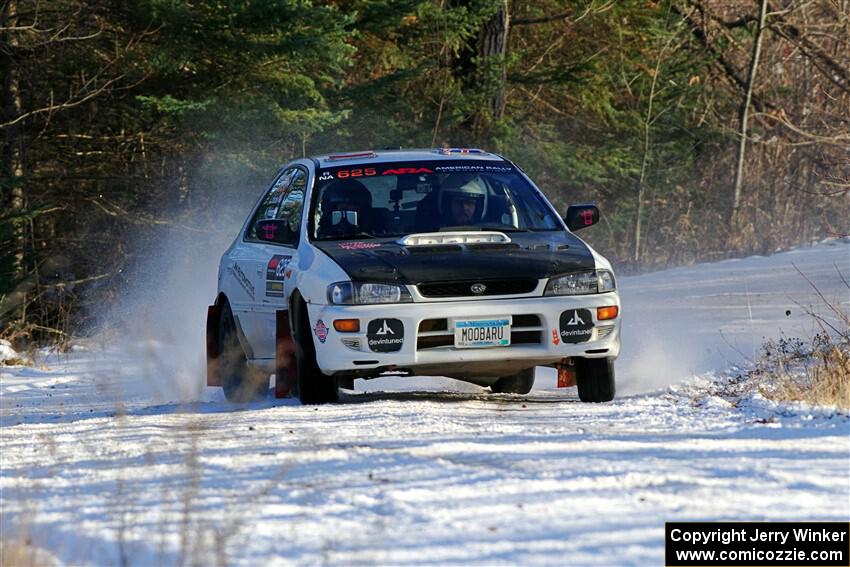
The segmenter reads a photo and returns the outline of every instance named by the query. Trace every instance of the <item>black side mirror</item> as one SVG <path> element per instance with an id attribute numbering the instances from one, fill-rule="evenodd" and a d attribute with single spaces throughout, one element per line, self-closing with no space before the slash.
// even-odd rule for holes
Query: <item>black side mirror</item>
<path id="1" fill-rule="evenodd" d="M 276 243 L 290 244 L 294 242 L 294 232 L 290 229 L 288 221 L 281 219 L 269 219 L 256 222 L 256 235 L 259 240 Z"/>
<path id="2" fill-rule="evenodd" d="M 585 204 L 583 205 L 572 205 L 568 207 L 564 220 L 571 231 L 574 231 L 591 226 L 599 222 L 599 210 L 597 206 L 592 204 Z"/>

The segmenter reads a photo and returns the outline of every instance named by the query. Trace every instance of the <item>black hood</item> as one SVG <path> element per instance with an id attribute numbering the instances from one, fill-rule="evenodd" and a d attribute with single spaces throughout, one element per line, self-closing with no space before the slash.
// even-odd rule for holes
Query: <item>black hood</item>
<path id="1" fill-rule="evenodd" d="M 474 280 L 484 281 L 517 278 L 539 279 L 559 274 L 595 269 L 595 261 L 588 247 L 574 235 L 565 231 L 508 232 L 511 242 L 503 244 L 424 245 L 404 246 L 397 243 L 398 238 L 349 241 L 318 241 L 312 243 L 331 257 L 354 281 L 412 284 Z"/>

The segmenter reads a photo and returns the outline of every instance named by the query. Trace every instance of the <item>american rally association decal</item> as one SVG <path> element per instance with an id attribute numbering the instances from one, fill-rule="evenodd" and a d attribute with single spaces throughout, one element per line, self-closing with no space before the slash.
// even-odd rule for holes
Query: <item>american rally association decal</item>
<path id="1" fill-rule="evenodd" d="M 451 165 L 439 165 L 434 168 L 436 172 L 477 172 L 508 173 L 513 171 L 513 168 L 508 166 L 487 165 L 471 164 L 453 164 Z"/>
<path id="2" fill-rule="evenodd" d="M 265 295 L 268 297 L 284 297 L 284 284 L 286 269 L 291 259 L 291 256 L 278 255 L 274 255 L 269 261 L 267 265 L 266 276 L 266 290 Z"/>
<path id="3" fill-rule="evenodd" d="M 367 330 L 367 340 L 370 350 L 377 352 L 393 352 L 398 351 L 402 348 L 404 337 L 404 327 L 400 320 L 393 318 L 388 318 L 384 319 L 375 319 L 369 322 Z"/>
<path id="4" fill-rule="evenodd" d="M 594 326 L 591 313 L 588 309 L 571 309 L 561 313 L 559 321 L 560 333 L 560 338 L 563 343 L 578 343 L 590 340 Z"/>
<path id="5" fill-rule="evenodd" d="M 314 329 L 315 334 L 319 341 L 324 344 L 327 340 L 329 329 L 321 319 L 318 320 L 315 328 Z"/>
<path id="6" fill-rule="evenodd" d="M 387 169 L 382 172 L 382 175 L 410 175 L 431 174 L 435 173 L 430 169 L 422 167 L 417 168 L 411 167 L 402 167 L 404 168 Z"/>

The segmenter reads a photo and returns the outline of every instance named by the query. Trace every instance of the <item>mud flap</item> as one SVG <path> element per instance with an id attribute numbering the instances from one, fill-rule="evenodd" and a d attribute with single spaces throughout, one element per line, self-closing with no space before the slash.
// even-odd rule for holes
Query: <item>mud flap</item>
<path id="1" fill-rule="evenodd" d="M 221 312 L 221 305 L 209 305 L 208 310 L 206 324 L 206 348 L 207 378 L 206 382 L 207 386 L 222 386 L 221 379 L 219 375 L 219 339 L 218 335 Z"/>
<path id="2" fill-rule="evenodd" d="M 558 372 L 557 379 L 557 388 L 564 388 L 576 386 L 576 370 L 575 361 L 571 358 L 564 358 L 556 367 Z"/>
<path id="3" fill-rule="evenodd" d="M 288 311 L 279 309 L 275 314 L 276 331 L 275 342 L 275 398 L 279 399 L 289 397 L 292 392 L 292 387 L 296 379 L 295 346 L 290 329 Z"/>

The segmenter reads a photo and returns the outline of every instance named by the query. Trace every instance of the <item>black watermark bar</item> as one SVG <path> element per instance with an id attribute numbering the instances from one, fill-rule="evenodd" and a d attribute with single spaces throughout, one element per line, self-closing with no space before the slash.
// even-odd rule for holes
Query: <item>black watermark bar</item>
<path id="1" fill-rule="evenodd" d="M 665 524 L 665 563 L 667 567 L 692 567 L 713 566 L 746 567 L 850 567 L 850 522 L 671 522 Z"/>

